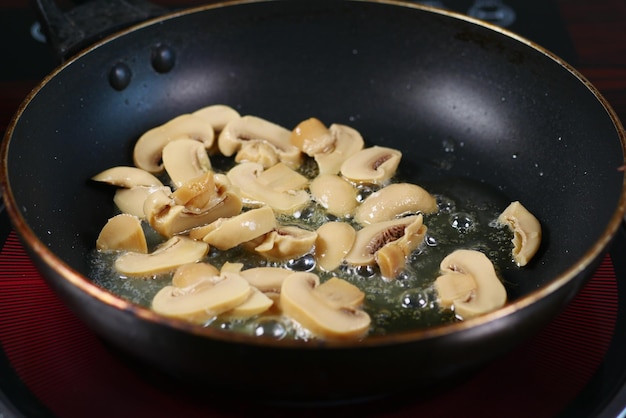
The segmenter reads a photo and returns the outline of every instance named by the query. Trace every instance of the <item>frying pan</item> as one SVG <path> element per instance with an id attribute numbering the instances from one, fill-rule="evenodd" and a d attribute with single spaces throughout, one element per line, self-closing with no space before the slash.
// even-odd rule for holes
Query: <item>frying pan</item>
<path id="1" fill-rule="evenodd" d="M 452 384 L 523 341 L 543 326 L 569 302 L 592 273 L 622 221 L 625 208 L 624 165 L 625 133 L 613 110 L 593 86 L 567 63 L 536 45 L 509 32 L 454 13 L 406 3 L 386 1 L 322 1 L 228 2 L 168 14 L 118 32 L 71 58 L 41 82 L 19 108 L 5 136 L 2 151 L 2 181 L 4 201 L 15 228 L 51 287 L 111 348 L 139 364 L 190 387 L 284 401 L 332 401 L 386 395 L 405 390 L 418 393 Z M 162 317 L 96 287 L 88 277 L 90 255 L 99 231 L 114 210 L 110 192 L 94 186 L 88 179 L 100 170 L 131 162 L 133 142 L 145 131 L 183 113 L 214 103 L 228 104 L 243 113 L 257 115 L 290 128 L 309 116 L 356 127 L 368 143 L 393 147 L 403 151 L 402 175 L 419 184 L 457 184 L 459 196 L 471 197 L 477 187 L 508 201 L 519 200 L 542 221 L 545 239 L 534 261 L 523 269 L 505 271 L 510 301 L 501 309 L 464 322 L 368 338 L 360 342 L 285 341 L 235 334 Z"/>

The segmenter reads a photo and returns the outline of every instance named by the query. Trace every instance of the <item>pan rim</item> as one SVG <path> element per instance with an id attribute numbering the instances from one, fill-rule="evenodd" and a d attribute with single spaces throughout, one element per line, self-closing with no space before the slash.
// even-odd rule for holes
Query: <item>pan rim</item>
<path id="1" fill-rule="evenodd" d="M 1 163 L 0 181 L 5 207 L 16 230 L 28 248 L 59 276 L 81 291 L 110 307 L 133 314 L 142 320 L 188 332 L 202 337 L 230 342 L 273 347 L 302 349 L 321 348 L 342 348 L 351 349 L 390 345 L 440 338 L 447 335 L 472 331 L 494 324 L 503 318 L 525 309 L 558 291 L 592 265 L 610 245 L 624 219 L 626 211 L 626 173 L 617 207 L 601 235 L 587 251 L 567 269 L 555 277 L 547 284 L 521 297 L 499 309 L 472 319 L 416 330 L 400 332 L 379 336 L 373 335 L 359 341 L 285 340 L 246 335 L 192 324 L 183 320 L 168 318 L 119 297 L 95 285 L 90 279 L 67 264 L 52 252 L 37 236 L 28 224 L 17 204 L 9 181 L 8 168 L 8 154 L 14 130 L 30 103 L 42 89 L 62 71 L 96 49 L 129 33 L 169 20 L 218 8 L 258 3 L 277 2 L 281 0 L 234 0 L 182 10 L 151 19 L 111 35 L 82 51 L 52 71 L 26 97 L 11 120 L 0 149 Z M 348 0 L 357 3 L 378 3 L 392 6 L 413 8 L 461 20 L 490 30 L 521 43 L 545 55 L 580 81 L 593 95 L 607 113 L 620 140 L 623 154 L 626 155 L 626 132 L 615 111 L 594 85 L 574 67 L 553 53 L 533 42 L 504 28 L 455 12 L 415 3 L 393 0 Z"/>

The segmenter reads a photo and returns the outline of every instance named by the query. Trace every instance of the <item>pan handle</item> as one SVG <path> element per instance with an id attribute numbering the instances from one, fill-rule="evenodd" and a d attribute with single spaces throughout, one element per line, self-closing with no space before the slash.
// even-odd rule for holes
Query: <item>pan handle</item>
<path id="1" fill-rule="evenodd" d="M 32 0 L 43 31 L 59 61 L 63 62 L 81 50 L 110 34 L 136 23 L 165 14 L 168 10 L 144 0 L 98 0 L 83 2 L 67 11 L 60 10 L 55 0 Z"/>

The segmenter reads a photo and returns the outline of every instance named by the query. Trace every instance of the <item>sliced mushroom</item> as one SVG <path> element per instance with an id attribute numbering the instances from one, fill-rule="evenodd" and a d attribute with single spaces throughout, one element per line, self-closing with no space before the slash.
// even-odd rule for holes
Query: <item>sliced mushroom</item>
<path id="1" fill-rule="evenodd" d="M 331 277 L 331 278 L 317 286 L 313 289 L 313 293 L 318 297 L 322 299 L 327 303 L 337 308 L 348 307 L 359 308 L 362 304 L 365 297 L 365 293 L 359 289 L 359 288 L 345 280 L 337 277 Z"/>
<path id="2" fill-rule="evenodd" d="M 149 195 L 144 204 L 144 212 L 150 225 L 161 235 L 167 237 L 213 222 L 221 218 L 235 216 L 241 212 L 243 205 L 239 196 L 228 182 L 223 182 L 224 177 L 214 176 L 212 172 L 207 172 L 206 174 L 187 183 L 170 195 L 166 190 L 159 190 Z"/>
<path id="3" fill-rule="evenodd" d="M 271 167 L 262 171 L 257 178 L 258 182 L 277 192 L 281 193 L 285 192 L 290 193 L 303 189 L 308 185 L 309 181 L 306 177 L 300 174 L 283 163 L 278 163 Z"/>
<path id="4" fill-rule="evenodd" d="M 269 207 L 265 206 L 260 208 L 251 210 L 229 218 L 221 218 L 203 227 L 193 229 L 189 232 L 189 236 L 194 239 L 200 239 L 221 250 L 226 250 L 259 237 L 273 230 L 277 227 L 276 219 L 273 210 Z"/>
<path id="5" fill-rule="evenodd" d="M 427 227 L 423 223 L 422 215 L 420 213 L 417 220 L 406 225 L 403 236 L 398 239 L 387 243 L 374 254 L 375 261 L 379 267 L 382 277 L 389 280 L 396 278 L 401 271 L 405 268 L 407 260 L 410 255 L 423 241 L 427 231 Z"/>
<path id="6" fill-rule="evenodd" d="M 253 291 L 247 281 L 238 275 L 234 274 L 223 274 L 209 278 L 204 278 L 194 283 L 190 286 L 181 288 L 173 286 L 167 286 L 161 289 L 154 297 L 152 303 L 152 309 L 159 314 L 172 317 L 183 318 L 196 323 L 202 323 L 214 317 L 232 309 L 245 302 Z"/>
<path id="7" fill-rule="evenodd" d="M 146 171 L 136 167 L 126 166 L 116 166 L 103 171 L 92 177 L 92 180 L 106 183 L 120 187 L 131 188 L 135 186 L 158 187 L 163 186 L 162 182 L 152 174 Z"/>
<path id="8" fill-rule="evenodd" d="M 514 245 L 513 252 L 513 257 L 516 263 L 520 266 L 525 266 L 534 256 L 538 250 L 542 239 L 542 232 L 541 225 L 537 218 L 531 213 L 518 201 L 514 201 L 501 213 L 498 219 L 500 223 L 508 226 L 514 232 L 514 237 L 512 241 Z"/>
<path id="9" fill-rule="evenodd" d="M 219 104 L 204 107 L 193 112 L 193 115 L 201 118 L 211 125 L 216 133 L 222 131 L 225 126 L 231 121 L 240 117 L 239 112 L 227 105 Z"/>
<path id="10" fill-rule="evenodd" d="M 293 273 L 293 271 L 278 267 L 256 267 L 254 268 L 246 269 L 241 271 L 240 275 L 246 279 L 251 285 L 265 293 L 279 293 L 283 282 L 286 277 Z"/>
<path id="11" fill-rule="evenodd" d="M 280 303 L 284 313 L 307 329 L 314 335 L 321 338 L 342 340 L 362 338 L 368 331 L 371 321 L 369 315 L 364 311 L 350 304 L 338 303 L 345 298 L 342 294 L 335 294 L 331 292 L 332 297 L 328 298 L 324 291 L 315 292 L 315 288 L 319 285 L 319 279 L 317 275 L 311 273 L 299 272 L 290 275 L 284 280 L 281 290 Z M 340 287 L 336 286 L 333 291 L 341 292 Z M 353 296 L 348 296 L 347 300 L 353 300 Z"/>
<path id="12" fill-rule="evenodd" d="M 300 257 L 309 252 L 313 249 L 317 236 L 316 232 L 306 230 L 296 226 L 281 226 L 266 234 L 263 240 L 255 246 L 254 250 L 266 258 L 273 260 L 287 260 Z"/>
<path id="13" fill-rule="evenodd" d="M 246 318 L 260 314 L 270 309 L 274 303 L 273 299 L 272 299 L 258 289 L 252 287 L 250 295 L 244 302 L 224 314 L 230 317 L 239 318 Z"/>
<path id="14" fill-rule="evenodd" d="M 360 133 L 355 129 L 345 125 L 339 124 L 332 124 L 329 129 L 333 144 L 331 148 L 324 152 L 318 152 L 313 156 L 318 166 L 320 174 L 338 174 L 341 170 L 341 166 L 348 158 L 362 150 L 364 146 L 364 142 Z"/>
<path id="15" fill-rule="evenodd" d="M 354 186 L 342 178 L 334 174 L 320 174 L 310 184 L 309 189 L 314 200 L 320 205 L 325 208 L 328 213 L 340 218 L 351 216 L 354 212 L 358 204 L 357 197 L 358 192 Z"/>
<path id="16" fill-rule="evenodd" d="M 191 180 L 198 177 L 211 170 L 211 163 L 207 151 L 202 143 L 193 139 L 182 138 L 178 140 L 169 142 L 163 149 L 162 154 L 163 165 L 173 184 L 178 187 Z"/>
<path id="17" fill-rule="evenodd" d="M 365 148 L 346 159 L 341 166 L 341 174 L 349 180 L 361 184 L 383 184 L 394 176 L 402 156 L 401 152 L 395 149 L 378 146 Z"/>
<path id="18" fill-rule="evenodd" d="M 506 290 L 497 275 L 494 266 L 485 254 L 474 250 L 456 250 L 443 259 L 440 266 L 442 275 L 435 280 L 435 288 L 438 292 L 440 304 L 447 308 L 453 308 L 456 315 L 462 319 L 466 319 L 501 308 L 506 302 L 507 297 Z"/>
<path id="19" fill-rule="evenodd" d="M 128 252 L 121 255 L 115 260 L 115 268 L 122 274 L 130 276 L 147 276 L 171 271 L 183 264 L 196 262 L 202 259 L 208 252 L 209 247 L 206 243 L 197 241 L 181 236 L 176 236 L 171 238 L 160 246 L 154 251 L 148 254 L 133 252 Z"/>
<path id="20" fill-rule="evenodd" d="M 290 143 L 297 147 L 303 152 L 312 157 L 317 154 L 329 152 L 333 150 L 335 141 L 331 134 L 330 130 L 317 118 L 310 118 L 299 123 L 291 132 Z"/>
<path id="21" fill-rule="evenodd" d="M 355 211 L 355 220 L 359 223 L 363 225 L 390 220 L 402 216 L 420 213 L 427 214 L 436 213 L 438 209 L 436 198 L 420 186 L 409 183 L 395 183 L 382 188 L 368 196 Z"/>
<path id="22" fill-rule="evenodd" d="M 96 241 L 96 249 L 103 251 L 109 250 L 122 251 L 130 251 L 140 253 L 147 253 L 148 249 L 145 235 L 140 221 L 137 217 L 127 214 L 119 214 L 109 219 L 101 231 Z"/>
<path id="23" fill-rule="evenodd" d="M 163 148 L 171 141 L 185 138 L 192 139 L 202 142 L 205 148 L 209 149 L 213 143 L 214 139 L 214 132 L 213 127 L 202 118 L 191 114 L 183 114 L 155 128 L 149 130 L 142 135 L 135 144 L 133 155 L 134 162 L 136 166 L 151 173 L 158 173 L 163 170 L 163 166 L 161 162 Z"/>
<path id="24" fill-rule="evenodd" d="M 399 245 L 405 255 L 409 255 L 423 240 L 426 230 L 423 224 L 423 216 L 419 214 L 417 215 L 381 222 L 364 227 L 356 233 L 356 238 L 354 244 L 345 259 L 349 264 L 356 265 L 369 265 L 374 264 L 376 252 L 384 246 L 395 241 Z"/>
<path id="25" fill-rule="evenodd" d="M 356 231 L 350 224 L 343 222 L 329 222 L 320 226 L 317 230 L 317 238 L 315 244 L 315 257 L 318 267 L 324 271 L 331 271 L 340 266 L 344 258 L 352 247 L 356 237 Z"/>
<path id="26" fill-rule="evenodd" d="M 142 220 L 145 219 L 144 206 L 145 202 L 149 195 L 161 189 L 164 193 L 170 194 L 171 190 L 165 186 L 159 187 L 135 186 L 130 188 L 120 188 L 116 190 L 113 200 L 118 209 L 123 212 L 137 217 Z"/>
<path id="27" fill-rule="evenodd" d="M 245 204 L 252 206 L 257 206 L 263 204 L 267 205 L 279 213 L 291 214 L 305 207 L 310 201 L 310 195 L 304 190 L 285 190 L 283 186 L 280 191 L 274 189 L 268 185 L 262 183 L 259 179 L 265 169 L 258 163 L 249 162 L 239 164 L 232 168 L 227 174 L 228 179 L 239 189 Z M 298 176 L 300 175 L 294 171 Z"/>
<path id="28" fill-rule="evenodd" d="M 239 152 L 243 152 L 246 156 L 245 161 L 260 162 L 268 157 L 256 152 L 260 150 L 274 154 L 277 161 L 281 161 L 291 168 L 298 168 L 302 161 L 301 151 L 290 143 L 291 132 L 284 127 L 255 116 L 245 116 L 231 120 L 224 128 L 217 139 L 220 152 L 227 157 Z M 238 161 L 242 161 L 245 159 L 239 156 Z M 265 144 L 259 148 L 259 143 Z M 269 168 L 266 164 L 263 168 Z"/>
<path id="29" fill-rule="evenodd" d="M 183 264 L 176 269 L 172 277 L 172 285 L 180 288 L 189 286 L 205 278 L 210 278 L 220 275 L 220 271 L 216 267 L 209 263 L 200 262 L 196 263 Z"/>
<path id="30" fill-rule="evenodd" d="M 397 277 L 403 270 L 406 266 L 407 256 L 402 247 L 394 242 L 392 242 L 379 249 L 375 254 L 375 259 L 376 263 L 379 267 L 381 276 L 385 279 L 391 280 Z"/>

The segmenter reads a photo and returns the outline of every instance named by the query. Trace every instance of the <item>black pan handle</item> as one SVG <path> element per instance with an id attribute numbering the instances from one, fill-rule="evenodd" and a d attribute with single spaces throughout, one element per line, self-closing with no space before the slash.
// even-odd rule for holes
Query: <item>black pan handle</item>
<path id="1" fill-rule="evenodd" d="M 95 0 L 83 2 L 66 11 L 59 8 L 55 0 L 32 0 L 43 31 L 47 38 L 49 44 L 61 62 L 66 60 L 76 53 L 106 36 L 138 22 L 165 14 L 169 10 L 144 0 Z"/>

